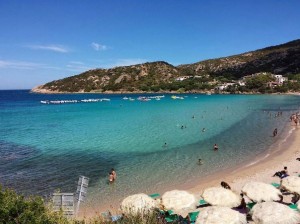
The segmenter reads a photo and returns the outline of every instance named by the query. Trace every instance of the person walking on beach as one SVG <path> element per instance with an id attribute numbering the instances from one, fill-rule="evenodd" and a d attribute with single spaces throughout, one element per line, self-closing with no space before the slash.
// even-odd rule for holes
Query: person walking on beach
<path id="1" fill-rule="evenodd" d="M 274 138 L 277 134 L 277 128 L 275 128 L 273 132 L 273 136 Z"/>
<path id="2" fill-rule="evenodd" d="M 218 145 L 216 144 L 214 144 L 214 150 L 217 151 L 218 149 Z"/>

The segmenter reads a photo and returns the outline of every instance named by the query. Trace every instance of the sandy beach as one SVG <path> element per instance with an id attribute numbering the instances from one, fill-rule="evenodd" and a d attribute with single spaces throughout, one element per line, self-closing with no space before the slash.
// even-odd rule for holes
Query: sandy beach
<path id="1" fill-rule="evenodd" d="M 282 171 L 284 166 L 288 166 L 288 171 L 290 175 L 298 175 L 300 162 L 295 159 L 300 157 L 300 127 L 293 126 L 290 121 L 288 122 L 284 132 L 279 136 L 277 136 L 277 141 L 265 152 L 257 156 L 257 158 L 246 161 L 243 165 L 239 165 L 233 168 L 221 171 L 200 180 L 196 185 L 191 186 L 187 185 L 179 190 L 186 190 L 195 194 L 199 199 L 204 189 L 209 187 L 220 186 L 220 182 L 223 181 L 227 182 L 235 192 L 240 193 L 242 188 L 246 182 L 253 181 L 260 181 L 266 183 L 279 183 L 280 179 L 272 175 L 277 171 Z M 78 217 L 85 217 L 85 218 L 98 216 L 103 212 L 109 210 L 116 214 L 120 214 L 119 207 L 120 202 L 115 201 L 101 202 L 96 206 L 83 206 Z M 291 197 L 284 197 L 284 202 L 290 203 Z M 165 192 L 157 192 L 162 194 Z"/>

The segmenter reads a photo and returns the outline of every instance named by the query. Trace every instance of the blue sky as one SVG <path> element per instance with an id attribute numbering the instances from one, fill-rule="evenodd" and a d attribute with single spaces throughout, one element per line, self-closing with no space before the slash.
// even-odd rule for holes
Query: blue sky
<path id="1" fill-rule="evenodd" d="M 0 89 L 29 89 L 35 86 L 54 80 L 74 75 L 93 68 L 107 68 L 124 65 L 128 65 L 152 61 L 163 60 L 175 65 L 197 62 L 197 61 L 231 55 L 283 43 L 300 38 L 300 0 L 238 0 L 216 1 L 153 0 L 149 1 L 137 0 L 105 0 L 92 0 L 88 1 L 76 0 L 35 0 L 18 1 L 18 0 L 0 1 Z"/>

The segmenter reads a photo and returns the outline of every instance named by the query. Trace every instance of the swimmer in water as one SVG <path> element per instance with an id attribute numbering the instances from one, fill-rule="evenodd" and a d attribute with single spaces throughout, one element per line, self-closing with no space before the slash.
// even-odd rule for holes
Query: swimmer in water
<path id="1" fill-rule="evenodd" d="M 203 163 L 202 164 L 202 159 L 198 159 L 198 165 L 202 165 Z"/>

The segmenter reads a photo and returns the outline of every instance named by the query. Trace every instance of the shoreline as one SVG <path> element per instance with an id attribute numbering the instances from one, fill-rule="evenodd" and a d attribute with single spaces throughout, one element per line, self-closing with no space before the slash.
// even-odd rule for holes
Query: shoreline
<path id="1" fill-rule="evenodd" d="M 199 197 L 205 189 L 209 187 L 220 186 L 220 182 L 223 181 L 227 182 L 235 192 L 240 193 L 244 184 L 249 181 L 260 181 L 266 183 L 272 183 L 274 182 L 279 183 L 279 177 L 272 177 L 275 172 L 283 169 L 283 167 L 287 165 L 290 175 L 294 175 L 300 171 L 299 168 L 300 162 L 295 159 L 300 156 L 300 126 L 293 126 L 291 122 L 287 122 L 284 128 L 284 132 L 279 136 L 277 141 L 272 144 L 266 151 L 259 154 L 255 157 L 244 161 L 243 164 L 238 164 L 228 169 L 219 171 L 198 181 L 184 186 L 178 186 L 178 189 L 182 190 L 186 190 L 194 194 Z M 80 218 L 91 218 L 99 216 L 103 212 L 109 210 L 114 214 L 120 214 L 119 209 L 120 201 L 112 201 L 92 206 L 83 206 L 78 216 Z M 162 194 L 165 192 L 156 192 Z M 173 190 L 173 188 L 167 190 Z"/>
<path id="2" fill-rule="evenodd" d="M 215 93 L 214 90 L 207 90 L 199 91 L 197 90 L 185 92 L 171 91 L 163 91 L 153 92 L 135 91 L 129 92 L 131 91 L 114 91 L 96 92 L 98 91 L 90 92 L 86 92 L 82 91 L 76 92 L 66 92 L 54 91 L 46 89 L 38 88 L 39 86 L 33 88 L 29 90 L 30 93 L 35 94 L 87 94 L 98 94 L 109 95 L 107 94 L 116 95 L 121 95 L 126 94 L 130 95 L 139 94 L 206 94 L 227 95 L 277 95 L 300 95 L 300 92 L 293 92 L 279 93 L 281 92 L 275 93 L 270 93 L 250 92 L 246 92 L 234 93 L 234 94 L 227 92 L 221 92 Z"/>
<path id="3" fill-rule="evenodd" d="M 227 182 L 232 188 L 232 189 L 239 194 L 244 184 L 249 181 L 259 181 L 267 183 L 271 183 L 274 182 L 279 183 L 280 179 L 277 177 L 272 177 L 275 172 L 282 170 L 284 166 L 288 166 L 289 174 L 294 175 L 299 172 L 299 161 L 296 161 L 296 158 L 300 156 L 300 152 L 299 148 L 300 142 L 300 127 L 292 126 L 289 121 L 287 125 L 289 130 L 287 132 L 293 131 L 289 136 L 283 136 L 277 140 L 282 142 L 272 144 L 268 150 L 256 156 L 254 160 L 252 159 L 247 160 L 243 163 L 246 165 L 232 168 L 222 171 L 216 173 L 210 177 L 205 177 L 205 184 L 202 180 L 196 186 L 192 186 L 187 189 L 197 195 L 201 194 L 205 188 L 215 186 L 220 186 L 220 182 L 223 181 Z"/>

